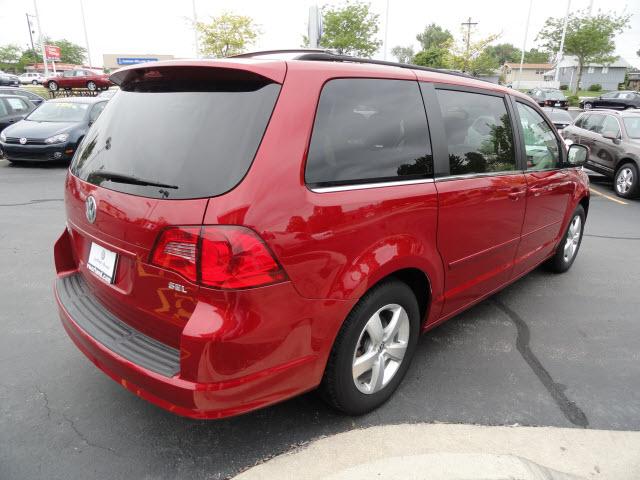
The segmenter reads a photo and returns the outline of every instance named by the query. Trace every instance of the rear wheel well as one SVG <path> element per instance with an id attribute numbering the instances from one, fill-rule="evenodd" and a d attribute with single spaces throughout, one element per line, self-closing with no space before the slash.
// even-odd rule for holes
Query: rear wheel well
<path id="1" fill-rule="evenodd" d="M 415 268 L 407 268 L 395 272 L 380 280 L 383 281 L 389 278 L 396 278 L 409 286 L 415 295 L 420 310 L 421 322 L 425 320 L 427 315 L 431 296 L 431 288 L 429 280 L 427 276 L 422 270 Z"/>

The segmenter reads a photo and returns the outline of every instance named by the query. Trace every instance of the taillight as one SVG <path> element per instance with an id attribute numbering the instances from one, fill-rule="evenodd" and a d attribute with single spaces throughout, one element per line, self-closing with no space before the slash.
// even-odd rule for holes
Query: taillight
<path id="1" fill-rule="evenodd" d="M 151 262 L 155 265 L 175 271 L 195 283 L 199 283 L 205 286 L 224 289 L 235 289 L 261 286 L 286 280 L 286 275 L 267 247 L 255 232 L 245 227 L 237 226 L 217 225 L 219 226 L 187 227 L 171 227 L 161 233 L 151 257 Z"/>

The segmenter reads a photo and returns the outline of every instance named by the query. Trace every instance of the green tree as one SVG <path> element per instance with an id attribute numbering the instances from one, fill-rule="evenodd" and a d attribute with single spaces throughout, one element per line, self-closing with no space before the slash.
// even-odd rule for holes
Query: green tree
<path id="1" fill-rule="evenodd" d="M 444 29 L 435 23 L 431 23 L 425 27 L 424 31 L 416 35 L 416 38 L 420 43 L 424 52 L 434 47 L 443 48 L 450 44 L 453 39 L 453 36 L 449 30 Z"/>
<path id="2" fill-rule="evenodd" d="M 508 43 L 500 43 L 502 44 L 491 45 L 486 48 L 487 54 L 495 58 L 500 66 L 508 62 L 519 62 L 521 58 L 521 50 L 512 44 Z"/>
<path id="3" fill-rule="evenodd" d="M 400 46 L 396 46 L 391 49 L 391 54 L 401 63 L 410 63 L 414 56 L 414 51 L 413 47 L 409 46 L 405 47 Z"/>
<path id="4" fill-rule="evenodd" d="M 8 44 L 6 45 L 0 46 L 0 69 L 6 71 L 11 71 L 16 72 L 19 68 L 19 63 L 22 53 L 20 47 L 14 44 Z"/>
<path id="5" fill-rule="evenodd" d="M 533 48 L 525 53 L 524 59 L 525 63 L 549 63 L 550 58 L 549 57 L 549 52 L 541 51 L 535 48 Z"/>
<path id="6" fill-rule="evenodd" d="M 469 73 L 475 76 L 483 74 L 493 73 L 499 66 L 497 59 L 487 51 L 489 44 L 496 40 L 499 35 L 495 34 L 475 41 L 470 41 L 468 48 L 465 40 L 454 44 L 450 52 L 449 64 L 451 68 Z"/>
<path id="7" fill-rule="evenodd" d="M 600 63 L 605 64 L 613 62 L 616 57 L 612 55 L 615 49 L 614 38 L 629 25 L 630 15 L 612 13 L 610 14 L 600 12 L 592 16 L 583 11 L 569 15 L 564 46 L 564 54 L 576 56 L 578 62 L 577 81 L 575 87 L 576 91 L 580 84 L 582 73 L 585 65 L 592 63 Z M 550 53 L 554 55 L 558 53 L 561 40 L 564 18 L 551 18 L 547 19 L 536 39 L 542 42 L 542 47 Z"/>
<path id="8" fill-rule="evenodd" d="M 232 14 L 234 13 L 226 12 L 218 17 L 212 17 L 210 23 L 206 23 L 198 22 L 197 27 L 200 34 L 201 48 L 201 52 L 206 55 L 210 55 L 219 58 L 230 56 L 243 53 L 247 47 L 253 44 L 260 33 L 257 26 L 253 21 L 251 17 Z"/>
<path id="9" fill-rule="evenodd" d="M 435 68 L 450 68 L 449 61 L 450 59 L 448 47 L 438 47 L 434 46 L 426 50 L 422 50 L 415 55 L 412 62 L 416 65 L 425 66 Z"/>
<path id="10" fill-rule="evenodd" d="M 371 57 L 378 49 L 382 42 L 376 39 L 379 27 L 378 22 L 379 16 L 371 11 L 371 6 L 367 3 L 347 1 L 343 6 L 337 7 L 326 5 L 322 7 L 323 27 L 323 33 L 319 43 L 323 47 L 337 50 L 337 54 L 348 54 L 365 57 Z"/>
<path id="11" fill-rule="evenodd" d="M 86 49 L 76 44 L 65 39 L 56 40 L 52 40 L 48 38 L 44 38 L 45 45 L 54 45 L 60 47 L 60 62 L 80 65 L 84 64 L 86 57 Z M 36 49 L 40 48 L 37 44 Z"/>

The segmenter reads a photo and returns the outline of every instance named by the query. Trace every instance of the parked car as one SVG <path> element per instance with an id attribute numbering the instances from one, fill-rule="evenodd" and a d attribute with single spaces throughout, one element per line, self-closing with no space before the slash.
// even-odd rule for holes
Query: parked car
<path id="1" fill-rule="evenodd" d="M 56 91 L 61 88 L 64 89 L 85 88 L 91 91 L 109 88 L 112 84 L 109 80 L 109 76 L 104 74 L 99 74 L 87 69 L 77 69 L 73 70 L 64 71 L 60 76 L 50 77 L 44 80 L 43 83 L 49 90 Z"/>
<path id="2" fill-rule="evenodd" d="M 554 125 L 558 131 L 563 130 L 567 126 L 573 123 L 573 119 L 569 113 L 565 110 L 560 108 L 548 107 L 543 107 L 542 109 Z"/>
<path id="3" fill-rule="evenodd" d="M 0 145 L 6 159 L 13 163 L 19 163 L 33 161 L 70 160 L 90 127 L 100 114 L 107 102 L 103 99 L 98 99 L 94 97 L 71 97 L 50 100 L 35 110 L 24 119 L 6 128 L 0 135 Z"/>
<path id="4" fill-rule="evenodd" d="M 36 85 L 41 84 L 44 79 L 43 75 L 37 72 L 27 72 L 19 75 L 19 80 L 21 84 L 31 84 Z"/>
<path id="5" fill-rule="evenodd" d="M 623 110 L 633 108 L 640 108 L 640 93 L 635 91 L 612 91 L 604 94 L 598 97 L 589 97 L 581 99 L 579 106 L 585 110 L 589 110 L 595 108 L 602 108 L 619 110 Z"/>
<path id="6" fill-rule="evenodd" d="M 35 105 L 34 105 L 26 99 L 22 97 L 14 95 L 5 95 L 0 93 L 0 133 L 7 127 L 21 120 L 32 111 L 35 109 Z"/>
<path id="7" fill-rule="evenodd" d="M 640 111 L 629 110 L 622 112 L 610 110 L 598 110 L 584 113 L 577 117 L 574 124 L 566 128 L 563 132 L 563 136 L 569 140 L 583 144 L 589 148 L 589 153 L 585 166 L 590 169 L 613 179 L 616 194 L 624 198 L 632 198 L 640 195 Z"/>
<path id="8" fill-rule="evenodd" d="M 23 97 L 27 99 L 36 106 L 38 106 L 46 101 L 46 99 L 28 90 L 12 87 L 0 87 L 0 94 L 16 95 Z"/>
<path id="9" fill-rule="evenodd" d="M 110 79 L 121 87 L 81 144 L 66 179 L 66 225 L 54 248 L 57 275 L 55 294 L 64 328 L 81 351 L 118 383 L 143 398 L 176 414 L 199 418 L 219 418 L 253 410 L 319 387 L 330 404 L 349 415 L 365 413 L 385 402 L 400 383 L 415 351 L 418 335 L 474 305 L 543 263 L 556 272 L 568 271 L 577 256 L 589 203 L 588 177 L 581 168 L 587 148 L 576 144 L 567 148 L 540 108 L 524 94 L 459 74 L 435 73 L 430 69 L 316 52 L 290 60 L 237 59 L 165 62 L 121 68 Z"/>
<path id="10" fill-rule="evenodd" d="M 527 93 L 541 106 L 568 109 L 568 101 L 563 92 L 559 89 L 545 88 L 534 88 Z"/>
<path id="11" fill-rule="evenodd" d="M 19 78 L 15 75 L 13 75 L 5 73 L 0 73 L 0 86 L 13 86 L 17 87 L 21 85 L 20 84 Z"/>

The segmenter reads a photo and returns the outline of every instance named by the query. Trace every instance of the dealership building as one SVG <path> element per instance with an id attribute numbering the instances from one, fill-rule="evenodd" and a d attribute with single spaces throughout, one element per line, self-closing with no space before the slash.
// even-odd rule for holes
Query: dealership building
<path id="1" fill-rule="evenodd" d="M 170 60 L 175 57 L 172 55 L 150 54 L 103 54 L 103 68 L 113 71 L 126 66 L 153 61 L 166 60 Z"/>

